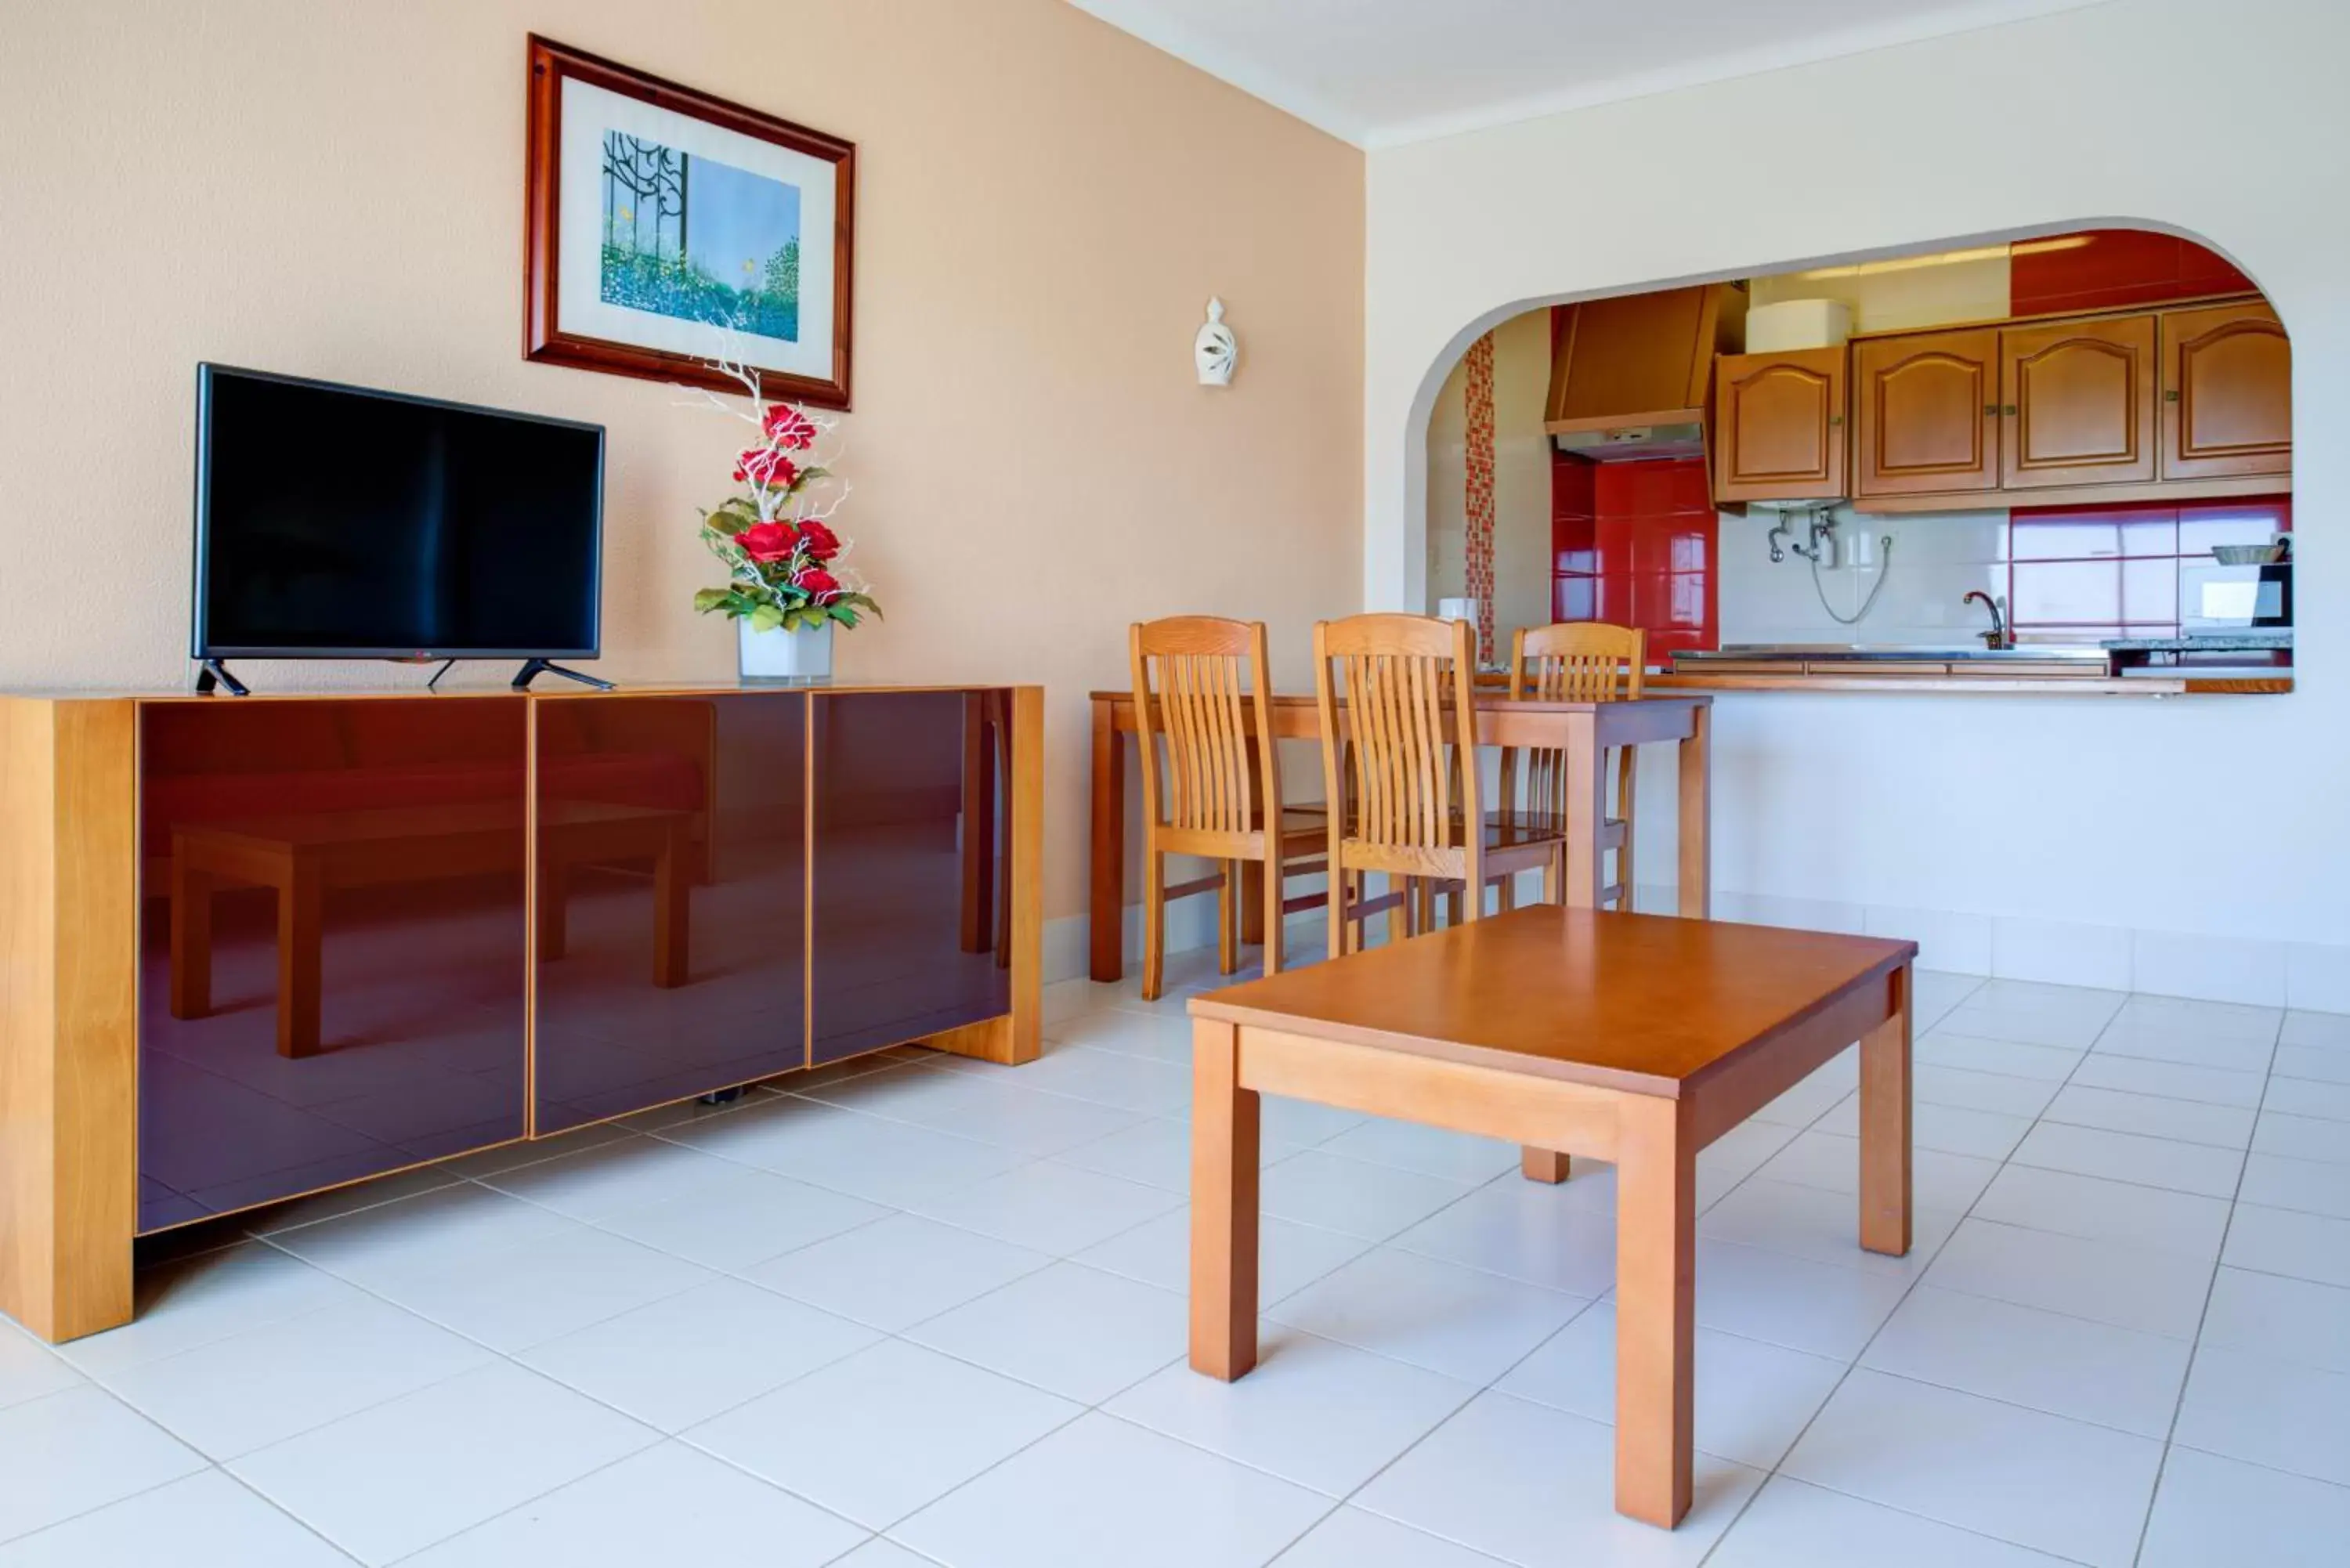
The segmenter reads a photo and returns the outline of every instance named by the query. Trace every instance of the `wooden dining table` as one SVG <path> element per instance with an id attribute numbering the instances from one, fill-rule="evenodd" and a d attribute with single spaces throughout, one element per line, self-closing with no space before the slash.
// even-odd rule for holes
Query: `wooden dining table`
<path id="1" fill-rule="evenodd" d="M 1679 913 L 1700 919 L 1710 915 L 1710 695 L 1690 693 L 1603 701 L 1514 700 L 1498 693 L 1476 698 L 1476 742 L 1479 746 L 1556 748 L 1565 752 L 1570 818 L 1562 898 L 1568 907 L 1595 908 L 1606 885 L 1598 836 L 1607 817 L 1605 755 L 1611 748 L 1676 742 L 1678 761 Z M 1138 728 L 1132 691 L 1092 691 L 1089 903 L 1090 976 L 1097 981 L 1117 981 L 1123 974 L 1128 742 Z M 1274 695 L 1269 702 L 1275 739 L 1319 740 L 1320 720 L 1313 695 Z M 1240 899 L 1245 940 L 1261 940 L 1261 898 L 1245 895 Z M 1342 729 L 1347 722 L 1346 701 L 1337 701 Z M 1243 707 L 1250 733 L 1254 736 L 1253 711 Z"/>

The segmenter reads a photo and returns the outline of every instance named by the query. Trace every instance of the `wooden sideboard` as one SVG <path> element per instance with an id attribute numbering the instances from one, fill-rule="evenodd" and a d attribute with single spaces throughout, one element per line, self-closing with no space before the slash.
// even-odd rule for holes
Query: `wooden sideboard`
<path id="1" fill-rule="evenodd" d="M 592 692 L 0 696 L 0 1309 L 53 1342 L 130 1320 L 134 1238 L 915 1042 L 1008 1064 L 1035 1057 L 1040 1020 L 1042 690 L 1035 687 L 722 687 Z"/>

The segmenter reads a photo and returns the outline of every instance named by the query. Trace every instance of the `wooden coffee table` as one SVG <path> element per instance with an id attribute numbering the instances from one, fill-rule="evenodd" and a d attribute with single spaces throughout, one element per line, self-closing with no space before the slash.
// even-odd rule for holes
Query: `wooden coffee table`
<path id="1" fill-rule="evenodd" d="M 1543 905 L 1194 998 L 1191 1366 L 1229 1382 L 1256 1364 L 1260 1094 L 1270 1093 L 1613 1161 L 1617 1171 L 1617 1510 L 1669 1529 L 1690 1502 L 1696 1156 L 1702 1148 L 1856 1041 L 1860 1042 L 1859 1245 L 1897 1256 L 1910 1248 L 1910 971 L 1918 949 L 1910 942 Z"/>
<path id="2" fill-rule="evenodd" d="M 170 1010 L 175 1019 L 199 1019 L 211 1012 L 211 895 L 220 886 L 267 886 L 278 894 L 276 1049 L 285 1057 L 312 1056 L 320 1049 L 324 893 L 328 889 L 435 880 L 515 870 L 525 863 L 525 815 L 519 801 L 380 808 L 181 826 L 173 831 Z M 558 958 L 563 950 L 565 871 L 571 865 L 601 859 L 650 858 L 655 870 L 654 983 L 670 988 L 686 983 L 689 932 L 689 813 L 568 800 L 545 805 L 538 814 L 538 956 Z"/>

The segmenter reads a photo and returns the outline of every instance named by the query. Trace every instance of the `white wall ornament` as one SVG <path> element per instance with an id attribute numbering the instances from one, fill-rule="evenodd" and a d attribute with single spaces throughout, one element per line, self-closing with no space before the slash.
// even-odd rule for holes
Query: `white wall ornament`
<path id="1" fill-rule="evenodd" d="M 1221 299 L 1212 296 L 1206 306 L 1207 319 L 1195 337 L 1195 363 L 1201 386 L 1225 387 L 1230 386 L 1237 359 L 1237 339 L 1231 328 L 1223 325 L 1224 306 Z"/>

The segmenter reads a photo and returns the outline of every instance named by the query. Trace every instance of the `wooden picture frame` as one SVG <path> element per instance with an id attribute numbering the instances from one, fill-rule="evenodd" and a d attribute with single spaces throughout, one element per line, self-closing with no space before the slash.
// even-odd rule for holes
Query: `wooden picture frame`
<path id="1" fill-rule="evenodd" d="M 533 35 L 529 36 L 524 276 L 525 358 L 533 361 L 735 392 L 740 385 L 706 363 L 725 357 L 758 369 L 768 397 L 842 410 L 850 408 L 855 144 Z M 702 171 L 700 204 L 688 208 L 696 169 Z M 714 216 L 690 231 L 689 216 L 704 211 Z"/>

